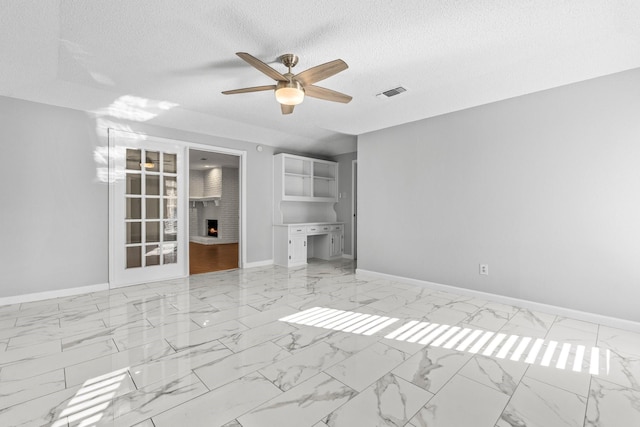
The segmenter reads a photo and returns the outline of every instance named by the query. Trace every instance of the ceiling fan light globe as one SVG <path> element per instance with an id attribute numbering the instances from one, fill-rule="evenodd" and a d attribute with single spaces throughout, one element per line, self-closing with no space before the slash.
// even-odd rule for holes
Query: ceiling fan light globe
<path id="1" fill-rule="evenodd" d="M 304 98 L 304 91 L 301 85 L 296 81 L 290 81 L 288 82 L 279 82 L 275 91 L 275 96 L 277 100 L 280 104 L 287 105 L 297 105 L 303 102 Z"/>

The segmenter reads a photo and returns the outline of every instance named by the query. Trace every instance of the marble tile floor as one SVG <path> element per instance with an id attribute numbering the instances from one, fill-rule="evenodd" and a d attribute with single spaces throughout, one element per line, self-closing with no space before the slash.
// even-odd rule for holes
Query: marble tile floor
<path id="1" fill-rule="evenodd" d="M 103 292 L 0 307 L 0 426 L 113 426 L 337 427 L 341 426 L 490 427 L 640 426 L 640 334 L 489 301 L 387 280 L 355 277 L 353 261 L 313 262 L 303 268 L 268 267 L 203 274 L 184 279 L 145 284 Z"/>

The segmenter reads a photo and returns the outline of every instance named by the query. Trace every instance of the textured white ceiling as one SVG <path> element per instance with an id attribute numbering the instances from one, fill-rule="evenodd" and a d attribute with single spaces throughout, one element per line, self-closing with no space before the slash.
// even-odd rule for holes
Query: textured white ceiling
<path id="1" fill-rule="evenodd" d="M 161 125 L 322 154 L 337 154 L 355 150 L 354 135 L 625 70 L 640 67 L 640 2 L 636 0 L 468 0 L 353 0 L 293 1 L 129 0 L 0 0 L 0 94 L 94 112 L 100 117 L 119 116 Z M 347 105 L 308 98 L 290 116 L 283 116 L 271 92 L 224 96 L 222 90 L 269 84 L 271 80 L 234 55 L 239 51 L 246 51 L 284 72 L 275 59 L 285 52 L 301 56 L 295 72 L 341 57 L 350 69 L 317 84 L 352 95 L 354 101 Z M 378 99 L 375 94 L 402 84 L 409 91 L 391 99 Z"/>
<path id="2" fill-rule="evenodd" d="M 235 156 L 212 152 L 196 150 L 191 149 L 189 152 L 189 170 L 207 170 L 216 167 L 239 168 L 239 157 Z"/>

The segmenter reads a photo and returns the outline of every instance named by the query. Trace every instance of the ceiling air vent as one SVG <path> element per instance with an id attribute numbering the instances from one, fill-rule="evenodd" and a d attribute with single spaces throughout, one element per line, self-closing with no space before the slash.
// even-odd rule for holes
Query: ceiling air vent
<path id="1" fill-rule="evenodd" d="M 387 90 L 383 92 L 376 95 L 377 97 L 382 98 L 389 98 L 395 96 L 404 92 L 406 92 L 406 88 L 400 86 L 395 88 Z"/>

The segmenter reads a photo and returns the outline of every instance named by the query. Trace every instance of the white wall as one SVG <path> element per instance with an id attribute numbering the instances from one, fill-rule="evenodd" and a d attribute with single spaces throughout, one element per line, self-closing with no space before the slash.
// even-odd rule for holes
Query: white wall
<path id="1" fill-rule="evenodd" d="M 204 197 L 204 171 L 200 170 L 189 170 L 189 197 Z"/>
<path id="2" fill-rule="evenodd" d="M 359 192 L 358 267 L 363 269 L 434 282 L 632 320 L 640 320 L 640 104 L 640 69 L 630 71 L 362 135 L 358 142 Z M 489 263 L 489 276 L 478 275 L 479 263 Z"/>
<path id="3" fill-rule="evenodd" d="M 234 168 L 222 168 L 221 176 L 222 180 L 220 208 L 219 226 L 221 230 L 219 237 L 228 241 L 238 240 L 239 234 L 239 170 Z"/>
<path id="4" fill-rule="evenodd" d="M 213 168 L 203 172 L 203 177 L 204 181 L 203 186 L 203 192 L 202 197 L 208 197 L 215 196 L 220 197 L 222 193 L 222 168 Z"/>
<path id="5" fill-rule="evenodd" d="M 108 146 L 103 127 L 109 123 L 78 111 L 8 98 L 0 96 L 0 141 L 3 161 L 0 170 L 0 222 L 2 226 L 0 252 L 0 298 L 5 297 L 101 284 L 108 282 L 108 186 L 97 178 L 105 155 L 100 149 Z M 155 126 L 149 124 L 112 120 L 110 124 L 155 136 L 247 151 L 247 262 L 258 262 L 272 259 L 272 149 L 266 145 L 261 153 L 255 150 L 256 144 Z"/>

